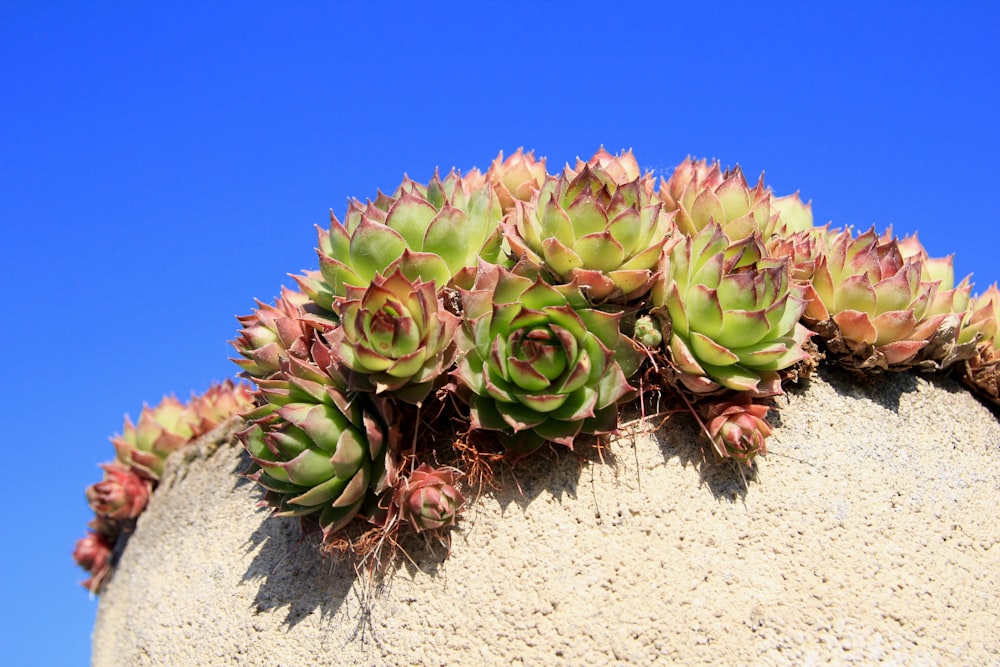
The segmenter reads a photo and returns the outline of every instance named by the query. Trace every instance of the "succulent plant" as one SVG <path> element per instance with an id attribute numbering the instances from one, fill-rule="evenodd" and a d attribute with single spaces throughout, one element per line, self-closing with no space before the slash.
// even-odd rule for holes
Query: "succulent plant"
<path id="1" fill-rule="evenodd" d="M 806 306 L 802 288 L 789 280 L 785 259 L 763 258 L 764 249 L 756 233 L 733 244 L 718 223 L 707 224 L 694 238 L 682 237 L 664 260 L 666 267 L 651 296 L 654 314 L 664 321 L 666 344 L 674 364 L 680 372 L 678 379 L 688 389 L 697 393 L 710 393 L 726 388 L 766 395 L 781 393 L 779 373 L 809 356 L 803 347 L 810 334 L 798 321 Z"/>
<path id="2" fill-rule="evenodd" d="M 243 374 L 250 378 L 266 378 L 280 372 L 282 363 L 291 355 L 301 359 L 308 359 L 309 349 L 316 330 L 323 331 L 331 329 L 335 324 L 332 312 L 326 318 L 313 307 L 315 301 L 305 293 L 283 288 L 281 295 L 272 306 L 258 301 L 254 314 L 236 317 L 242 326 L 239 337 L 230 342 L 243 358 L 232 360 L 243 369 Z M 332 295 L 326 309 L 332 309 Z"/>
<path id="3" fill-rule="evenodd" d="M 798 233 L 811 231 L 814 227 L 811 202 L 802 203 L 798 192 L 793 194 L 780 197 L 771 197 L 771 208 L 778 213 L 779 217 L 775 232 L 780 236 L 788 236 Z"/>
<path id="4" fill-rule="evenodd" d="M 803 319 L 826 340 L 828 350 L 839 356 L 839 363 L 854 369 L 878 368 L 883 370 L 903 368 L 916 363 L 918 354 L 933 338 L 945 316 L 930 314 L 938 283 L 922 281 L 923 268 L 919 259 L 904 260 L 896 242 L 880 243 L 873 229 L 855 238 L 849 228 L 831 236 L 827 249 L 817 261 L 811 287 L 808 291 L 809 304 Z"/>
<path id="5" fill-rule="evenodd" d="M 191 421 L 193 428 L 193 437 L 197 438 L 221 425 L 232 417 L 252 408 L 254 404 L 254 394 L 248 385 L 235 383 L 228 379 L 224 382 L 214 384 L 202 394 L 193 394 L 187 406 L 187 410 L 192 414 Z"/>
<path id="6" fill-rule="evenodd" d="M 472 427 L 499 432 L 500 439 L 514 455 L 530 452 L 548 440 L 571 447 L 578 433 L 612 433 L 617 427 L 617 402 L 635 391 L 625 379 L 638 364 L 631 358 L 632 348 L 622 342 L 618 315 L 593 309 L 576 285 L 549 286 L 538 276 L 530 277 L 530 268 L 523 264 L 510 271 L 493 265 L 481 264 L 473 287 L 461 293 L 464 307 L 463 326 L 457 338 L 462 355 L 454 375 L 465 389 L 471 408 Z M 528 276 L 517 273 L 524 268 Z"/>
<path id="7" fill-rule="evenodd" d="M 247 386 L 228 381 L 211 388 L 202 397 L 194 396 L 186 406 L 173 396 L 166 397 L 154 408 L 144 406 L 136 425 L 126 416 L 122 434 L 111 439 L 117 454 L 116 462 L 131 469 L 144 479 L 155 481 L 160 478 L 166 458 L 172 453 L 196 438 L 215 428 L 236 412 L 250 409 L 253 405 L 253 394 Z"/>
<path id="8" fill-rule="evenodd" d="M 115 462 L 102 464 L 101 467 L 104 471 L 104 480 L 88 487 L 86 494 L 89 505 L 96 515 L 112 520 L 123 521 L 137 518 L 147 505 L 150 492 L 150 482 L 140 477 L 129 468 Z"/>
<path id="9" fill-rule="evenodd" d="M 369 492 L 380 496 L 391 484 L 395 475 L 387 422 L 390 406 L 372 396 L 347 392 L 347 380 L 340 372 L 332 351 L 317 339 L 312 346 L 310 363 L 291 358 L 286 362 L 287 370 L 282 376 L 257 381 L 263 400 L 261 406 L 246 415 L 253 423 L 237 435 L 251 455 L 255 468 L 248 476 L 267 490 L 264 501 L 276 508 L 276 513 L 285 516 L 316 515 L 325 538 L 348 523 L 358 514 Z"/>
<path id="10" fill-rule="evenodd" d="M 565 167 L 563 174 L 571 180 L 581 173 L 585 167 L 598 170 L 612 182 L 619 186 L 629 183 L 637 182 L 642 192 L 647 195 L 652 196 L 655 189 L 655 181 L 650 173 L 642 174 L 638 162 L 631 150 L 623 151 L 620 155 L 616 156 L 608 152 L 602 145 L 598 150 L 589 160 L 585 161 L 578 158 L 574 168 Z"/>
<path id="11" fill-rule="evenodd" d="M 611 301 L 624 302 L 635 300 L 645 295 L 655 279 L 656 266 L 673 229 L 671 215 L 644 190 L 640 178 L 619 184 L 603 167 L 584 164 L 578 174 L 570 170 L 562 176 L 547 178 L 534 201 L 519 203 L 505 231 L 515 258 L 525 258 L 549 271 L 561 282 L 577 281 L 593 302 Z"/>
<path id="12" fill-rule="evenodd" d="M 335 301 L 334 308 L 342 323 L 326 336 L 342 363 L 357 373 L 352 375 L 352 384 L 362 383 L 360 388 L 379 392 L 388 391 L 406 402 L 420 404 L 439 379 L 443 379 L 455 356 L 454 334 L 458 323 L 458 317 L 447 311 L 437 298 L 434 283 L 409 280 L 397 270 L 385 278 L 378 273 L 366 289 L 346 285 L 346 296 Z"/>
<path id="13" fill-rule="evenodd" d="M 830 234 L 829 225 L 795 232 L 788 235 L 776 234 L 765 242 L 766 256 L 787 259 L 789 276 L 792 281 L 805 287 L 811 282 L 816 268 L 816 262 L 828 246 L 826 240 Z"/>
<path id="14" fill-rule="evenodd" d="M 731 458 L 750 466 L 755 456 L 766 454 L 766 439 L 771 433 L 771 427 L 766 421 L 766 416 L 769 410 L 768 406 L 751 402 L 751 397 L 745 393 L 740 393 L 734 399 L 715 402 L 706 405 L 703 410 L 707 434 L 712 442 L 714 451 L 719 459 Z"/>
<path id="15" fill-rule="evenodd" d="M 979 338 L 974 355 L 963 363 L 961 376 L 964 382 L 983 397 L 1000 406 L 1000 332 L 1000 292 L 995 282 L 987 291 L 975 298 L 964 320 L 962 330 L 975 330 Z"/>
<path id="16" fill-rule="evenodd" d="M 437 529 L 455 524 L 458 513 L 465 501 L 461 493 L 455 488 L 459 471 L 453 468 L 434 468 L 424 463 L 402 480 L 395 491 L 393 500 L 395 505 L 399 507 L 401 520 L 409 522 L 417 532 Z"/>
<path id="17" fill-rule="evenodd" d="M 705 159 L 697 160 L 689 156 L 676 166 L 668 179 L 661 179 L 658 196 L 668 210 L 675 211 L 680 208 L 680 202 L 689 186 L 693 187 L 695 191 L 708 187 L 717 187 L 723 181 L 723 174 L 719 162 L 713 162 L 711 166 Z"/>
<path id="18" fill-rule="evenodd" d="M 740 168 L 736 167 L 723 173 L 717 162 L 709 166 L 703 161 L 689 159 L 676 168 L 670 179 L 661 184 L 659 197 L 668 210 L 676 210 L 676 225 L 681 232 L 692 237 L 711 223 L 719 224 L 731 239 L 740 240 L 757 232 L 765 241 L 774 234 L 778 226 L 779 210 L 772 205 L 772 197 L 769 189 L 765 188 L 762 175 L 755 187 L 750 188 Z"/>
<path id="19" fill-rule="evenodd" d="M 502 209 L 491 184 L 483 177 L 465 179 L 455 171 L 442 180 L 436 175 L 426 187 L 407 179 L 393 197 L 382 195 L 366 206 L 355 200 L 350 205 L 343 225 L 331 214 L 331 225 L 327 233 L 320 230 L 319 243 L 320 273 L 326 284 L 322 289 L 300 279 L 304 291 L 341 296 L 346 295 L 346 286 L 367 287 L 378 274 L 387 275 L 397 269 L 409 279 L 433 282 L 440 290 L 462 269 L 475 267 L 480 258 L 495 263 L 500 254 Z"/>
<path id="20" fill-rule="evenodd" d="M 89 578 L 80 584 L 92 593 L 98 593 L 111 570 L 114 545 L 114 539 L 103 533 L 91 531 L 85 537 L 78 540 L 74 548 L 73 557 L 77 565 L 88 572 Z"/>
<path id="21" fill-rule="evenodd" d="M 502 151 L 495 159 L 486 175 L 487 179 L 493 187 L 504 213 L 514 210 L 516 201 L 529 201 L 545 180 L 547 176 L 545 158 L 535 160 L 533 152 L 526 153 L 520 148 L 504 160 Z"/>

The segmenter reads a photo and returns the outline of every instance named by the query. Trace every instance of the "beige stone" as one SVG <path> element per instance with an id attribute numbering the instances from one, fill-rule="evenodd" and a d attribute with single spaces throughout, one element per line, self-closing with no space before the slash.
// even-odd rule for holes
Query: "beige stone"
<path id="1" fill-rule="evenodd" d="M 784 398 L 767 454 L 745 486 L 735 467 L 701 463 L 701 444 L 689 416 L 674 417 L 657 433 L 618 439 L 606 464 L 567 453 L 516 468 L 517 483 L 471 504 L 454 536 L 450 557 L 417 548 L 414 564 L 401 564 L 374 590 L 346 566 L 320 557 L 315 538 L 302 539 L 295 519 L 268 518 L 253 485 L 232 475 L 240 463 L 241 449 L 222 433 L 201 444 L 203 455 L 174 465 L 131 538 L 99 607 L 93 654 L 94 665 L 594 665 L 890 663 L 905 664 L 996 664 L 1000 659 L 1000 510 L 1000 424 L 994 414 L 951 381 L 894 374 L 862 388 L 837 371 L 825 371 Z"/>

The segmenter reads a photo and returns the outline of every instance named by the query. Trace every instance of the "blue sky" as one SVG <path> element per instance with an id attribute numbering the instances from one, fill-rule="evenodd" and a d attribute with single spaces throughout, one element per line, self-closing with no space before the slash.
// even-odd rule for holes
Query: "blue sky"
<path id="1" fill-rule="evenodd" d="M 0 625 L 6 665 L 76 665 L 86 662 L 96 605 L 77 584 L 84 576 L 69 556 L 89 517 L 82 490 L 101 476 L 97 464 L 114 455 L 107 438 L 121 429 L 123 416 L 172 392 L 185 397 L 235 373 L 228 342 L 236 333 L 235 315 L 251 312 L 254 297 L 271 300 L 292 273 L 316 266 L 314 224 L 327 225 L 329 208 L 341 215 L 348 197 L 366 198 L 395 187 L 404 173 L 426 181 L 437 167 L 486 167 L 498 151 L 523 146 L 549 158 L 550 171 L 603 145 L 615 152 L 632 146 L 642 165 L 663 172 L 690 154 L 740 164 L 752 177 L 766 169 L 766 180 L 779 195 L 801 189 L 818 221 L 919 233 L 932 255 L 956 254 L 957 274 L 972 273 L 980 290 L 997 279 L 994 164 L 1000 149 L 999 5 L 983 3 L 757 3 L 562 3 L 432 4 L 356 3 L 20 2 L 0 1 L 0 253 L 6 301 L 0 335 L 5 363 L 7 417 L 1 438 L 12 491 L 2 545 Z"/>

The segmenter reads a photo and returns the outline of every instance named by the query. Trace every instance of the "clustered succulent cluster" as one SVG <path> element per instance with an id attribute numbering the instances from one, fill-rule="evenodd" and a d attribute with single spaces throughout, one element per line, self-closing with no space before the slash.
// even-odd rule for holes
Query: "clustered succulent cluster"
<path id="1" fill-rule="evenodd" d="M 133 530 L 136 520 L 146 507 L 150 496 L 160 479 L 168 456 L 226 421 L 231 417 L 253 407 L 253 396 L 249 386 L 228 381 L 214 385 L 206 392 L 184 404 L 174 397 L 166 397 L 155 407 L 144 406 L 136 424 L 126 416 L 122 433 L 111 438 L 117 455 L 114 460 L 100 465 L 104 472 L 103 480 L 87 487 L 86 498 L 95 516 L 89 525 L 88 534 L 77 542 L 73 555 L 78 565 L 91 575 L 81 584 L 93 593 L 99 592 L 111 569 L 115 546 L 120 536 Z"/>
<path id="2" fill-rule="evenodd" d="M 318 524 L 325 540 L 355 546 L 372 533 L 393 539 L 401 529 L 445 539 L 465 503 L 471 467 L 485 457 L 514 464 L 545 446 L 573 448 L 580 437 L 618 433 L 620 406 L 649 388 L 679 398 L 696 416 L 716 458 L 748 465 L 766 450 L 768 400 L 824 359 L 857 372 L 917 370 L 953 373 L 987 399 L 1000 406 L 1000 293 L 995 286 L 975 297 L 969 277 L 956 284 L 951 258 L 930 258 L 918 239 L 814 225 L 810 205 L 794 195 L 776 196 L 760 179 L 752 186 L 739 169 L 687 158 L 666 179 L 643 173 L 630 150 L 614 156 L 601 148 L 594 156 L 552 174 L 530 151 L 498 156 L 486 172 L 435 174 L 426 185 L 406 178 L 393 193 L 350 203 L 343 222 L 332 215 L 329 229 L 319 229 L 318 268 L 293 277 L 298 285 L 240 319 L 235 361 L 257 388 L 239 436 L 253 463 L 248 475 L 264 488 L 264 501 L 278 513 Z M 101 522 L 131 519 L 158 473 L 158 447 L 131 448 L 116 441 L 120 462 L 108 466 L 105 487 L 88 492 Z M 78 548 L 80 563 L 103 566 L 98 528 Z"/>
<path id="3" fill-rule="evenodd" d="M 915 236 L 903 239 L 814 226 L 810 205 L 794 195 L 776 197 L 762 180 L 750 185 L 741 171 L 688 158 L 659 183 L 628 151 L 613 156 L 602 148 L 591 158 L 552 174 L 532 153 L 500 154 L 487 171 L 451 172 L 422 184 L 406 178 L 393 193 L 350 203 L 345 217 L 319 232 L 318 269 L 295 277 L 298 287 L 241 319 L 237 362 L 258 388 L 257 404 L 241 437 L 254 462 L 253 474 L 280 515 L 315 516 L 327 540 L 365 522 L 382 530 L 403 525 L 437 534 L 454 523 L 462 503 L 463 458 L 445 456 L 449 439 L 515 462 L 548 444 L 572 448 L 580 436 L 616 433 L 620 406 L 645 386 L 680 394 L 696 413 L 717 457 L 749 464 L 766 449 L 768 397 L 782 393 L 782 383 L 808 373 L 822 357 L 858 371 L 959 369 L 969 383 L 996 395 L 996 288 L 973 300 L 968 278 L 955 286 L 950 258 L 931 260 Z"/>

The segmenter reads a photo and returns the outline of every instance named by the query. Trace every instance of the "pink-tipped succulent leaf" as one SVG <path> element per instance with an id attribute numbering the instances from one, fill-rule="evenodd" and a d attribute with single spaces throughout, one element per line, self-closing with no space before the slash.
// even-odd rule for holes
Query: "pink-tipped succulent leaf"
<path id="1" fill-rule="evenodd" d="M 740 240 L 756 233 L 766 240 L 772 236 L 778 227 L 780 209 L 773 207 L 771 191 L 765 187 L 762 174 L 755 187 L 750 188 L 739 166 L 723 173 L 717 162 L 710 165 L 689 159 L 677 167 L 670 179 L 661 185 L 659 196 L 667 209 L 677 209 L 676 225 L 682 233 L 693 237 L 711 223 L 719 225 L 732 240 Z"/>

